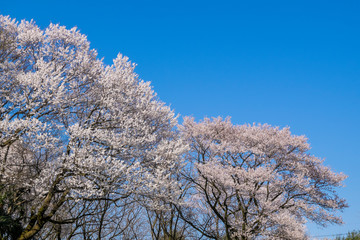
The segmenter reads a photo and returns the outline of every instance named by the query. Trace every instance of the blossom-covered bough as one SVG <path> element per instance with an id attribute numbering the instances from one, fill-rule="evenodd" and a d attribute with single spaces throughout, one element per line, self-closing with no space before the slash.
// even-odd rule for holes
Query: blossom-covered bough
<path id="1" fill-rule="evenodd" d="M 175 130 L 176 118 L 171 110 L 158 100 L 149 83 L 141 81 L 134 72 L 134 65 L 125 57 L 119 54 L 110 67 L 97 58 L 96 50 L 90 49 L 88 40 L 75 28 L 70 29 L 54 24 L 42 31 L 34 22 L 23 21 L 19 23 L 8 17 L 0 16 L 0 189 L 1 197 L 0 204 L 1 214 L 20 224 L 18 231 L 12 237 L 22 239 L 40 238 L 55 239 L 69 239 L 75 237 L 82 239 L 96 239 L 116 237 L 119 232 L 124 230 L 124 223 L 115 222 L 137 211 L 123 208 L 139 200 L 145 205 L 155 209 L 160 208 L 162 199 L 172 200 L 179 188 L 171 176 L 181 164 L 180 157 L 187 148 L 179 138 Z M 94 221 L 102 226 L 93 229 Z M 122 211 L 122 217 L 118 211 Z"/>
<path id="2" fill-rule="evenodd" d="M 0 238 L 9 239 L 254 239 L 305 239 L 304 222 L 310 220 L 323 225 L 342 222 L 335 212 L 346 207 L 345 201 L 337 196 L 336 190 L 347 176 L 335 173 L 323 165 L 323 160 L 309 154 L 310 147 L 305 136 L 292 136 L 288 128 L 280 129 L 265 125 L 232 125 L 229 119 L 213 118 L 198 123 L 187 117 L 179 130 L 173 111 L 158 100 L 149 83 L 141 81 L 134 72 L 135 65 L 122 55 L 118 55 L 111 66 L 106 65 L 90 47 L 88 40 L 75 28 L 70 29 L 54 24 L 42 31 L 33 21 L 18 22 L 8 17 L 0 16 Z"/>
<path id="3" fill-rule="evenodd" d="M 323 225 L 329 223 L 342 224 L 341 218 L 336 215 L 335 211 L 343 209 L 346 205 L 345 201 L 339 197 L 335 191 L 336 187 L 342 186 L 342 182 L 347 176 L 332 172 L 329 167 L 323 166 L 323 160 L 308 154 L 310 148 L 305 137 L 291 135 L 289 128 L 281 129 L 267 125 L 233 125 L 228 118 L 224 120 L 220 118 L 206 119 L 198 123 L 192 118 L 185 118 L 182 131 L 185 138 L 191 146 L 191 150 L 187 155 L 188 167 L 184 169 L 186 179 L 192 184 L 193 190 L 189 191 L 188 204 L 193 213 L 184 218 L 190 225 L 209 238 L 216 239 L 305 239 L 304 223 L 307 219 Z"/>

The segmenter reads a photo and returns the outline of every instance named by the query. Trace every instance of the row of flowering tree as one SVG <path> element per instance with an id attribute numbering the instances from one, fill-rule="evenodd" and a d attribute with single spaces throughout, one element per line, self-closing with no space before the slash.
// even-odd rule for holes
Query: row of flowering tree
<path id="1" fill-rule="evenodd" d="M 288 128 L 280 129 L 265 125 L 233 125 L 229 119 L 213 118 L 197 122 L 187 117 L 180 127 L 173 111 L 157 98 L 149 83 L 141 81 L 134 72 L 134 65 L 125 57 L 119 54 L 110 67 L 98 58 L 96 51 L 92 49 L 86 37 L 75 28 L 69 30 L 64 27 L 52 24 L 43 31 L 33 22 L 19 21 L 0 15 L 0 238 L 5 239 L 301 239 L 306 238 L 304 226 L 306 219 L 323 225 L 342 222 L 335 212 L 347 206 L 344 200 L 338 197 L 335 191 L 345 178 L 343 174 L 336 174 L 323 165 L 323 161 L 309 154 L 309 146 L 304 136 L 292 136 Z"/>

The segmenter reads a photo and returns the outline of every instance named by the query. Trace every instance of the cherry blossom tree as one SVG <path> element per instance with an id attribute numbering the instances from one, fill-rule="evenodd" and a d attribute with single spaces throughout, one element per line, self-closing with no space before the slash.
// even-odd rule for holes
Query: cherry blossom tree
<path id="1" fill-rule="evenodd" d="M 345 201 L 337 196 L 335 189 L 341 185 L 346 175 L 334 173 L 329 167 L 324 166 L 323 161 L 309 153 L 310 147 L 305 136 L 297 136 L 291 135 L 289 128 L 280 128 L 267 125 L 233 125 L 229 119 L 216 118 L 210 119 L 206 118 L 200 122 L 195 122 L 193 118 L 185 118 L 182 129 L 184 137 L 192 147 L 187 156 L 188 165 L 184 170 L 186 179 L 191 183 L 193 189 L 188 198 L 188 206 L 194 213 L 183 218 L 194 228 L 209 238 L 218 239 L 305 239 L 305 220 L 310 220 L 322 225 L 330 223 L 341 224 L 342 220 L 334 211 L 343 209 L 346 205 Z"/>
<path id="2" fill-rule="evenodd" d="M 32 21 L 17 21 L 8 17 L 0 16 L 0 220 L 4 223 L 0 227 L 0 237 L 10 239 L 144 239 L 148 238 L 177 239 L 265 239 L 304 239 L 304 221 L 310 220 L 323 225 L 330 223 L 340 224 L 342 219 L 335 214 L 346 206 L 345 201 L 337 196 L 335 189 L 341 185 L 346 176 L 332 172 L 319 158 L 310 155 L 307 140 L 304 136 L 292 136 L 288 128 L 280 129 L 265 125 L 232 125 L 229 119 L 205 119 L 197 124 L 192 118 L 185 118 L 181 131 L 182 137 L 176 129 L 177 121 L 172 110 L 159 100 L 148 82 L 141 81 L 134 71 L 135 65 L 120 53 L 110 67 L 97 57 L 86 37 L 75 28 L 69 29 L 53 23 L 43 31 Z"/>
<path id="3" fill-rule="evenodd" d="M 176 199 L 178 184 L 171 176 L 181 165 L 180 157 L 187 148 L 179 138 L 174 128 L 177 123 L 173 111 L 157 98 L 149 83 L 140 80 L 134 70 L 135 65 L 120 53 L 110 67 L 97 58 L 96 50 L 91 49 L 88 39 L 75 28 L 69 29 L 53 23 L 43 31 L 32 21 L 17 21 L 5 16 L 0 16 L 0 193 L 4 198 L 0 204 L 1 211 L 23 226 L 19 239 L 44 238 L 65 239 L 69 236 L 78 236 L 78 231 L 85 229 L 87 220 L 92 221 L 97 217 L 97 223 L 107 223 L 112 219 L 113 229 L 100 228 L 92 231 L 98 234 L 96 238 L 104 238 L 116 230 L 123 231 L 126 224 L 116 223 L 122 217 L 114 218 L 115 209 L 122 207 L 119 212 L 135 218 L 126 220 L 128 224 L 135 222 L 136 211 L 123 208 L 142 200 L 142 205 L 160 210 L 163 199 Z"/>

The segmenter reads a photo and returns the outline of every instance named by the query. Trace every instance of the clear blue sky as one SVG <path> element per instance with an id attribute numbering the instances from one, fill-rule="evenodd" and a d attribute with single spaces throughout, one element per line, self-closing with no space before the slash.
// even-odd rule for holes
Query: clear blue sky
<path id="1" fill-rule="evenodd" d="M 151 81 L 160 98 L 171 106 L 181 116 L 191 115 L 199 119 L 208 116 L 232 116 L 233 123 L 267 123 L 279 126 L 290 126 L 293 133 L 307 135 L 312 145 L 312 153 L 326 159 L 325 164 L 350 176 L 340 194 L 347 199 L 350 207 L 342 214 L 346 223 L 342 226 L 331 226 L 322 230 L 310 224 L 308 228 L 311 235 L 323 235 L 346 232 L 360 227 L 360 83 L 360 1 L 319 1 L 192 1 L 185 0 L 179 1 L 122 1 L 118 0 L 108 1 L 37 1 L 1 0 L 0 13 L 19 19 L 34 19 L 43 29 L 51 22 L 71 27 L 76 26 L 87 36 L 92 45 L 109 64 L 119 51 L 138 64 L 137 71 L 142 79 Z"/>

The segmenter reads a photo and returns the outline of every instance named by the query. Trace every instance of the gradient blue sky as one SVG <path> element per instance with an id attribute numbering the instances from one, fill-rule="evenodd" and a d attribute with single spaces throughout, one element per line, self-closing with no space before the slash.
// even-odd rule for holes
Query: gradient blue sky
<path id="1" fill-rule="evenodd" d="M 232 116 L 232 121 L 237 124 L 258 122 L 281 126 L 290 126 L 294 134 L 306 134 L 312 146 L 312 153 L 326 159 L 325 164 L 348 175 L 345 188 L 339 191 L 351 206 L 342 213 L 346 224 L 342 226 L 330 226 L 324 229 L 308 224 L 309 233 L 314 236 L 341 233 L 360 228 L 360 126 L 360 1 L 224 1 L 155 1 L 105 1 L 40 1 L 0 0 L 0 13 L 18 19 L 34 19 L 43 29 L 51 22 L 71 27 L 76 26 L 87 35 L 92 47 L 98 50 L 99 55 L 109 64 L 119 51 L 138 64 L 137 71 L 142 79 L 150 81 L 161 99 L 171 105 L 180 116 L 192 115 L 198 119 L 208 116 Z"/>

